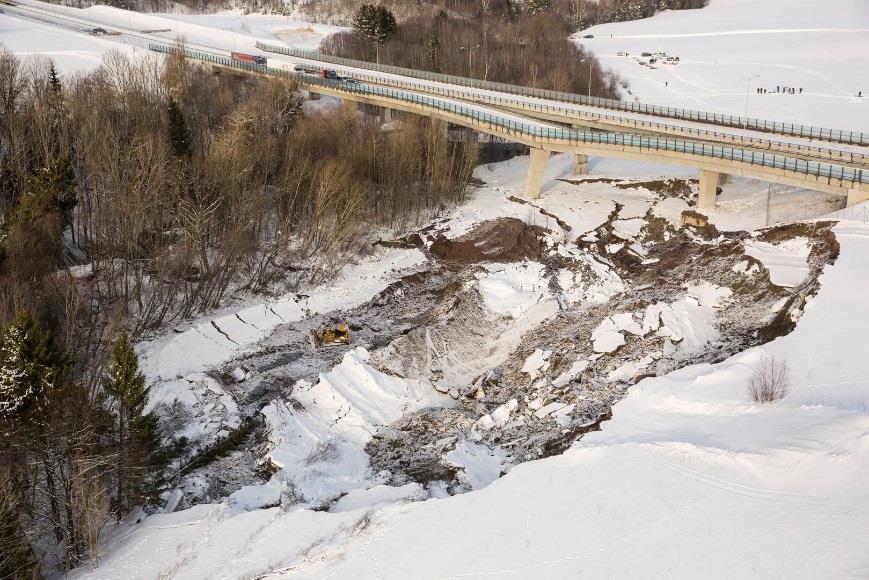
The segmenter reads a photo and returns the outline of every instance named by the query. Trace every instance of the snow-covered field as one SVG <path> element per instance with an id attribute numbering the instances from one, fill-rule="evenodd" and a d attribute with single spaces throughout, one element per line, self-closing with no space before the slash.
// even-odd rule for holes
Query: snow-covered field
<path id="1" fill-rule="evenodd" d="M 577 41 L 595 53 L 603 66 L 613 69 L 629 82 L 632 95 L 624 94 L 625 99 L 637 98 L 647 103 L 740 115 L 745 113 L 747 84 L 750 78 L 748 116 L 778 121 L 867 132 L 869 128 L 869 5 L 863 0 L 711 0 L 707 7 L 699 10 L 662 12 L 651 18 L 637 21 L 599 25 L 577 33 Z M 642 64 L 641 53 L 660 51 L 681 58 L 678 65 L 656 63 L 650 67 Z M 803 89 L 803 94 L 775 94 L 776 86 Z M 756 94 L 757 87 L 768 89 L 766 94 Z M 593 39 L 578 38 L 589 34 Z M 864 98 L 856 98 L 861 90 Z"/>

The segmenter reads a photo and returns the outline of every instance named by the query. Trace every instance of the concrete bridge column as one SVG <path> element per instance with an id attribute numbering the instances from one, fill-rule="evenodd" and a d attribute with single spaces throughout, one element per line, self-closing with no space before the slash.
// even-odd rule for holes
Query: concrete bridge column
<path id="1" fill-rule="evenodd" d="M 719 172 L 704 170 L 699 170 L 699 185 L 698 208 L 703 209 L 712 209 L 715 207 L 717 191 L 721 175 Z"/>
<path id="2" fill-rule="evenodd" d="M 318 93 L 309 90 L 308 92 L 308 96 L 309 100 L 319 100 L 321 95 Z"/>
<path id="3" fill-rule="evenodd" d="M 390 123 L 393 119 L 393 110 L 387 107 L 382 108 L 382 119 L 383 123 Z"/>
<path id="4" fill-rule="evenodd" d="M 855 189 L 852 189 L 848 191 L 846 207 L 851 207 L 858 204 L 869 200 L 869 191 L 863 191 Z"/>
<path id="5" fill-rule="evenodd" d="M 574 155 L 574 164 L 573 171 L 574 175 L 588 175 L 588 155 L 578 153 Z"/>
<path id="6" fill-rule="evenodd" d="M 524 197 L 530 199 L 536 199 L 540 197 L 544 174 L 546 164 L 550 155 L 550 152 L 542 149 L 530 148 L 530 163 L 527 178 Z"/>

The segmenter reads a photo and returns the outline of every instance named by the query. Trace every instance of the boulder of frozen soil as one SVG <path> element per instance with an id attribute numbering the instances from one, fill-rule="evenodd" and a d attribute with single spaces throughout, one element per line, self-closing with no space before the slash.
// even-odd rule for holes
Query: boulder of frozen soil
<path id="1" fill-rule="evenodd" d="M 488 262 L 514 262 L 526 259 L 540 261 L 545 248 L 542 239 L 544 230 L 537 226 L 531 226 L 516 218 L 502 218 L 481 223 L 467 234 L 452 240 L 440 235 L 434 241 L 430 247 L 431 254 L 445 263 L 466 264 Z"/>

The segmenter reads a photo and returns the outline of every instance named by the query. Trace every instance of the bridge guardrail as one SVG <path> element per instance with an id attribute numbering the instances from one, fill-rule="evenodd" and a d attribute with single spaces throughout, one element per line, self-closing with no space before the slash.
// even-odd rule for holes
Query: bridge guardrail
<path id="1" fill-rule="evenodd" d="M 782 123 L 747 117 L 727 115 L 687 109 L 654 105 L 581 95 L 566 92 L 535 88 L 405 68 L 328 55 L 319 52 L 284 47 L 257 41 L 256 46 L 261 50 L 283 55 L 416 78 L 426 80 L 514 94 L 637 113 L 648 114 L 676 119 L 709 123 L 738 128 L 744 128 L 799 137 L 812 138 L 848 144 L 869 145 L 869 134 L 858 132 L 808 126 L 790 123 Z"/>
<path id="2" fill-rule="evenodd" d="M 760 153 L 736 148 L 626 133 L 580 131 L 535 125 L 515 120 L 506 116 L 489 113 L 422 94 L 409 93 L 380 86 L 362 85 L 350 85 L 339 80 L 325 79 L 306 74 L 238 61 L 215 54 L 187 49 L 184 56 L 230 68 L 299 81 L 303 84 L 326 87 L 339 92 L 382 97 L 423 106 L 468 118 L 510 134 L 558 142 L 598 144 L 682 153 L 743 163 L 854 183 L 869 183 L 869 171 L 787 157 L 783 155 Z M 148 47 L 153 51 L 163 53 L 178 53 L 178 47 L 152 44 Z"/>

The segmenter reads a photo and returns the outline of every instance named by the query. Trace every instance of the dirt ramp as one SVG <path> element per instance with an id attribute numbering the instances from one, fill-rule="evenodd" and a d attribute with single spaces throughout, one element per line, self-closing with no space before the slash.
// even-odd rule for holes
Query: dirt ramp
<path id="1" fill-rule="evenodd" d="M 444 263 L 461 265 L 485 262 L 514 262 L 526 259 L 540 260 L 545 247 L 542 240 L 544 230 L 538 226 L 530 226 L 520 220 L 513 218 L 502 218 L 482 223 L 466 234 L 452 241 L 439 234 L 430 248 L 432 255 Z"/>

